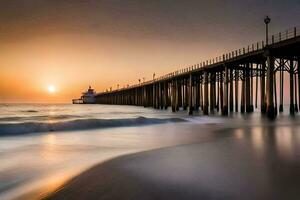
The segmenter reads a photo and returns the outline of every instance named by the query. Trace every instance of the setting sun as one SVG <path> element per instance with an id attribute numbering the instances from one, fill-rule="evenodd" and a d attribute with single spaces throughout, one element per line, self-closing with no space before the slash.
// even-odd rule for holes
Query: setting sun
<path id="1" fill-rule="evenodd" d="M 56 90 L 55 86 L 51 85 L 49 86 L 48 87 L 48 92 L 51 93 L 55 93 L 56 91 Z"/>

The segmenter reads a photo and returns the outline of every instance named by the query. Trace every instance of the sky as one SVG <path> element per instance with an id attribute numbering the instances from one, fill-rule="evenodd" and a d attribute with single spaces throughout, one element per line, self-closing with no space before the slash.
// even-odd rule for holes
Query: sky
<path id="1" fill-rule="evenodd" d="M 265 15 L 271 16 L 270 33 L 276 33 L 300 24 L 300 0 L 294 0 L 213 0 L 207 1 L 195 0 L 61 0 L 0 0 L 0 103 L 70 103 L 72 98 L 78 98 L 85 89 L 90 85 L 99 92 L 111 87 L 116 88 L 118 83 L 121 86 L 137 83 L 139 78 L 151 79 L 153 73 L 159 76 L 223 54 L 264 39 L 265 27 L 263 20 Z M 49 92 L 49 86 L 55 87 L 55 92 Z"/>

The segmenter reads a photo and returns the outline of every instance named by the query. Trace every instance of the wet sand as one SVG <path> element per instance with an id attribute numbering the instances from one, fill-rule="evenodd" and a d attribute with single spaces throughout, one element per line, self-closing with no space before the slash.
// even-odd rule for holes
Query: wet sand
<path id="1" fill-rule="evenodd" d="M 95 166 L 72 179 L 58 190 L 50 195 L 45 199 L 300 199 L 300 131 L 299 118 L 290 119 L 286 118 L 273 122 L 258 120 L 241 119 L 232 124 L 228 118 L 226 125 L 216 126 L 216 130 L 208 131 L 201 125 L 197 125 L 198 129 L 194 127 L 190 130 L 207 136 L 205 140 L 199 140 L 194 143 L 158 149 L 119 157 Z"/>
<path id="2" fill-rule="evenodd" d="M 52 192 L 63 185 L 70 179 L 95 165 L 120 156 L 160 148 L 193 143 L 196 141 L 206 141 L 210 139 L 212 130 L 219 124 L 221 126 L 223 120 L 219 118 L 210 119 L 201 116 L 201 119 L 196 118 L 192 118 L 190 122 L 158 124 L 152 124 L 145 126 L 125 127 L 79 131 L 55 132 L 22 136 L 6 137 L 2 137 L 0 141 L 0 199 L 15 199 L 30 200 L 39 199 Z M 196 131 L 200 124 L 207 132 L 207 134 L 200 134 Z"/>

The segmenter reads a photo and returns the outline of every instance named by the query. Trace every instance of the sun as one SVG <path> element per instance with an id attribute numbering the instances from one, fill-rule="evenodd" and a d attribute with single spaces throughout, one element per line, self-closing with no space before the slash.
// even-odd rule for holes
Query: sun
<path id="1" fill-rule="evenodd" d="M 56 91 L 56 87 L 52 85 L 49 85 L 48 88 L 48 92 L 51 93 L 55 93 Z"/>

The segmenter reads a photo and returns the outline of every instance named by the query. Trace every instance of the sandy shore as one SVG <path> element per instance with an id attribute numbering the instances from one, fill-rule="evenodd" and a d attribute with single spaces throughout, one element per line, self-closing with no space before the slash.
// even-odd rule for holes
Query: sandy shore
<path id="1" fill-rule="evenodd" d="M 300 187 L 300 132 L 298 123 L 292 126 L 286 124 L 278 125 L 259 126 L 219 130 L 210 140 L 197 143 L 165 148 L 120 157 L 95 166 L 74 178 L 57 191 L 45 198 L 48 199 L 167 199 L 298 199 L 300 195 L 298 188 Z"/>

